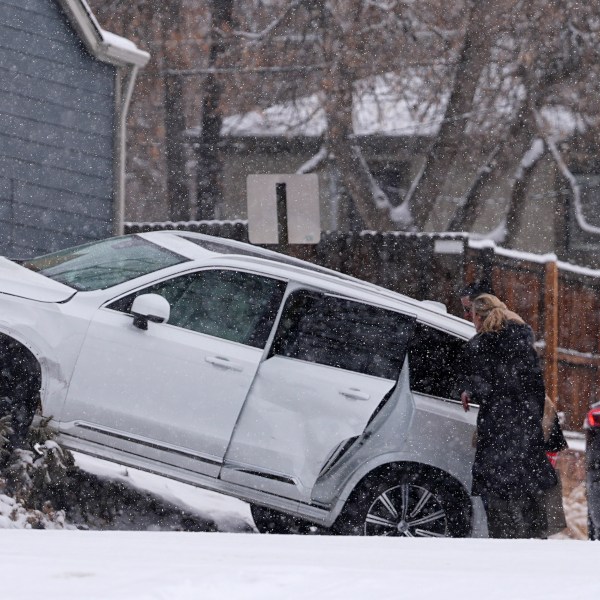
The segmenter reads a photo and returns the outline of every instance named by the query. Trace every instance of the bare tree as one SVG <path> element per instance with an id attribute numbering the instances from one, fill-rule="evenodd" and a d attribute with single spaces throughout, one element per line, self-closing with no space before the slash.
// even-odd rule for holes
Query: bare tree
<path id="1" fill-rule="evenodd" d="M 441 5 L 434 1 L 426 3 L 427 7 L 418 10 L 411 2 L 362 0 L 335 1 L 329 0 L 295 0 L 287 2 L 276 2 L 280 10 L 252 30 L 234 32 L 245 49 L 240 55 L 252 66 L 264 65 L 265 58 L 282 67 L 299 66 L 309 67 L 296 78 L 286 76 L 267 88 L 274 91 L 270 98 L 289 102 L 311 93 L 317 95 L 319 109 L 323 111 L 326 129 L 323 133 L 324 146 L 317 154 L 319 160 L 309 161 L 312 168 L 326 158 L 336 171 L 340 181 L 364 227 L 376 229 L 397 229 L 395 208 L 373 175 L 355 134 L 356 108 L 362 94 L 377 98 L 374 90 L 380 83 L 382 74 L 407 71 L 404 59 L 414 68 L 428 69 L 445 52 L 449 52 L 452 38 L 456 33 L 458 11 L 449 23 L 455 30 L 438 27 L 440 19 L 430 19 L 432 8 Z M 395 77 L 396 86 L 393 91 L 401 102 L 405 81 Z M 440 90 L 429 90 L 429 96 L 438 99 Z M 436 80 L 436 76 L 426 77 L 431 84 Z"/>
<path id="2" fill-rule="evenodd" d="M 506 132 L 497 138 L 499 150 L 490 168 L 499 172 L 500 176 L 513 178 L 506 220 L 505 244 L 512 245 L 523 226 L 523 210 L 525 206 L 526 193 L 535 172 L 535 167 L 548 151 L 548 127 L 552 128 L 540 115 L 545 110 L 549 110 L 578 124 L 569 131 L 555 131 L 551 136 L 567 137 L 591 125 L 589 115 L 596 114 L 598 102 L 584 91 L 587 86 L 586 80 L 597 80 L 597 50 L 598 32 L 593 25 L 597 21 L 598 9 L 590 7 L 584 10 L 577 10 L 577 5 L 568 0 L 552 0 L 543 3 L 538 0 L 519 1 L 519 12 L 514 14 L 509 31 L 497 44 L 509 48 L 501 67 L 506 77 L 500 79 L 495 98 L 502 97 L 512 120 Z M 449 226 L 467 230 L 472 226 L 478 207 L 477 199 L 471 196 Z M 517 90 L 511 99 L 503 89 Z M 577 86 L 582 89 L 582 93 L 572 93 Z"/>
<path id="3" fill-rule="evenodd" d="M 192 124 L 191 115 L 198 115 L 198 100 L 201 96 L 197 80 L 181 78 L 176 74 L 204 61 L 208 51 L 205 41 L 207 26 L 207 11 L 206 0 L 166 0 L 160 3 L 149 0 L 88 0 L 102 27 L 135 41 L 142 48 L 150 52 L 150 62 L 140 73 L 134 91 L 128 122 L 127 191 L 126 218 L 131 220 L 150 219 L 189 219 L 191 206 L 188 182 L 189 178 L 187 164 L 189 157 L 183 142 L 183 131 Z"/>
<path id="4" fill-rule="evenodd" d="M 440 0 L 249 0 L 169 0 L 158 8 L 145 0 L 128 3 L 118 0 L 107 3 L 96 2 L 107 16 L 120 9 L 132 27 L 114 30 L 128 35 L 143 23 L 162 32 L 155 48 L 149 48 L 157 58 L 148 70 L 164 82 L 167 138 L 166 150 L 156 143 L 150 149 L 168 156 L 171 209 L 174 216 L 186 214 L 182 207 L 185 153 L 179 136 L 186 127 L 200 124 L 197 189 L 200 206 L 195 217 L 211 217 L 219 200 L 219 148 L 224 115 L 265 109 L 274 105 L 298 109 L 284 134 L 301 134 L 304 125 L 319 123 L 323 145 L 314 157 L 297 167 L 303 172 L 326 165 L 334 171 L 362 227 L 377 229 L 424 229 L 440 194 L 458 168 L 472 177 L 450 226 L 469 229 L 474 223 L 487 187 L 506 174 L 514 180 L 507 225 L 509 238 L 520 228 L 522 199 L 537 160 L 530 162 L 538 139 L 547 136 L 534 117 L 550 108 L 569 111 L 584 128 L 598 127 L 596 98 L 600 97 L 599 48 L 600 7 L 595 3 L 580 4 L 574 0 L 500 0 L 494 3 L 472 0 L 450 3 Z M 402 104 L 418 124 L 429 125 L 432 140 L 419 175 L 413 182 L 401 206 L 395 206 L 377 181 L 357 134 L 357 108 L 368 101 L 374 100 L 380 125 L 387 105 Z M 211 18 L 192 22 L 188 17 L 192 8 Z M 417 131 L 389 128 L 389 132 L 400 135 Z M 380 92 L 384 82 L 387 98 L 382 102 Z"/>
<path id="5" fill-rule="evenodd" d="M 202 105 L 200 134 L 195 143 L 195 152 L 197 163 L 196 177 L 197 183 L 197 196 L 196 219 L 211 219 L 215 217 L 215 209 L 222 200 L 221 180 L 222 172 L 221 158 L 218 148 L 221 137 L 222 122 L 221 101 L 223 86 L 220 77 L 211 69 L 219 66 L 221 60 L 227 49 L 225 38 L 234 29 L 233 14 L 233 0 L 210 0 L 211 22 L 211 31 L 210 48 L 208 58 L 208 72 L 203 82 L 204 93 Z"/>
<path id="6" fill-rule="evenodd" d="M 467 6 L 466 29 L 456 61 L 453 79 L 443 119 L 438 132 L 425 160 L 422 170 L 418 178 L 413 184 L 406 200 L 413 220 L 412 226 L 419 231 L 424 228 L 434 203 L 442 188 L 451 166 L 460 150 L 467 151 L 464 143 L 470 114 L 473 109 L 474 97 L 483 71 L 490 61 L 491 50 L 498 37 L 503 10 L 498 11 L 503 2 L 492 5 L 478 0 L 469 0 Z"/>

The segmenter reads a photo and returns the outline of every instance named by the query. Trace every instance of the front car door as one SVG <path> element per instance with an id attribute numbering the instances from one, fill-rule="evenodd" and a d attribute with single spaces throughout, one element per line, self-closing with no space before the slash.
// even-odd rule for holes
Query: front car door
<path id="1" fill-rule="evenodd" d="M 234 426 L 255 374 L 284 293 L 286 282 L 251 273 L 224 269 L 208 269 L 172 278 L 123 297 L 99 309 L 91 322 L 71 383 L 61 420 L 63 432 L 82 439 L 213 476 L 217 476 Z M 146 332 L 135 327 L 129 311 L 134 298 L 141 293 L 158 293 L 169 301 L 171 313 L 167 324 L 150 323 Z"/>
<path id="2" fill-rule="evenodd" d="M 228 481 L 264 490 L 292 499 L 308 501 L 321 470 L 336 450 L 361 435 L 372 417 L 396 385 L 414 325 L 413 317 L 343 298 L 307 290 L 298 290 L 288 297 L 267 359 L 261 363 L 227 452 L 221 478 Z"/>

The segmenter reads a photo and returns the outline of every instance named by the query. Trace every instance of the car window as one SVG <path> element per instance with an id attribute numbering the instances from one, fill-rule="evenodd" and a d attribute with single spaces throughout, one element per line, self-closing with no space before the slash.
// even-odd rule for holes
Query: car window
<path id="1" fill-rule="evenodd" d="M 22 265 L 47 277 L 80 291 L 88 291 L 105 289 L 146 274 L 190 260 L 135 235 L 112 238 L 64 250 L 23 261 Z"/>
<path id="2" fill-rule="evenodd" d="M 466 342 L 456 337 L 421 323 L 418 323 L 409 350 L 410 385 L 413 391 L 444 398 L 460 399 L 460 391 L 459 386 L 463 369 L 463 353 Z"/>
<path id="3" fill-rule="evenodd" d="M 168 324 L 235 342 L 260 348 L 265 346 L 284 294 L 285 282 L 258 275 L 230 270 L 207 270 L 174 278 L 146 288 L 110 304 L 109 308 L 129 313 L 134 297 L 144 293 L 156 293 L 166 298 L 170 305 L 171 311 Z"/>
<path id="4" fill-rule="evenodd" d="M 357 302 L 307 291 L 300 291 L 291 295 L 286 303 L 270 354 L 289 357 L 392 380 L 398 379 L 414 324 L 414 318 L 402 314 Z"/>

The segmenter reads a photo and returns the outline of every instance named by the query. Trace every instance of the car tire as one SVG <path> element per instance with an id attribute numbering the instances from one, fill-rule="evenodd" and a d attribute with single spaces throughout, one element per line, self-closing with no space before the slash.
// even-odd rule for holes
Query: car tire
<path id="1" fill-rule="evenodd" d="M 256 527 L 260 533 L 275 534 L 299 534 L 304 535 L 312 532 L 311 524 L 305 521 L 269 508 L 257 505 L 250 506 L 252 516 L 255 523 Z"/>
<path id="2" fill-rule="evenodd" d="M 470 508 L 463 494 L 447 482 L 430 473 L 415 470 L 391 467 L 385 473 L 369 477 L 356 488 L 334 525 L 334 532 L 345 535 L 372 535 L 418 537 L 465 537 L 470 531 Z"/>
<path id="3" fill-rule="evenodd" d="M 14 449 L 22 446 L 26 439 L 36 411 L 40 402 L 40 386 L 41 380 L 39 364 L 27 349 L 13 340 L 2 336 L 0 340 L 0 418 L 3 418 L 5 427 L 4 436 L 5 440 L 0 457 L 0 464 L 5 463 L 9 458 Z"/>

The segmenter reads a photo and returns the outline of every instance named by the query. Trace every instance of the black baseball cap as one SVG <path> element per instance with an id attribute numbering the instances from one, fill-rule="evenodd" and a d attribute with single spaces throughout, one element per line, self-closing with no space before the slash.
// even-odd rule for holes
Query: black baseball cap
<path id="1" fill-rule="evenodd" d="M 481 280 L 466 285 L 461 289 L 460 297 L 468 297 L 472 299 L 482 294 L 490 294 L 494 295 L 494 291 L 490 282 L 486 280 Z"/>

